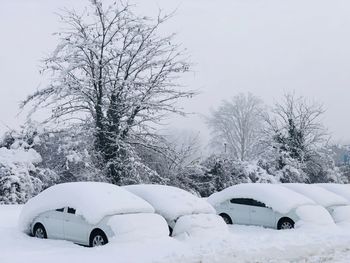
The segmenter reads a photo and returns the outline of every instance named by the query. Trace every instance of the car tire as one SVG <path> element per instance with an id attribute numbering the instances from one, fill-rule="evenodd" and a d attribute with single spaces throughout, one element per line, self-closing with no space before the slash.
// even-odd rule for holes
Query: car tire
<path id="1" fill-rule="evenodd" d="M 226 214 L 223 213 L 219 215 L 223 218 L 223 219 L 226 224 L 231 224 L 229 225 L 233 224 L 233 222 L 230 216 Z"/>
<path id="2" fill-rule="evenodd" d="M 292 229 L 294 228 L 294 224 L 295 224 L 293 220 L 289 218 L 281 218 L 278 223 L 277 228 L 279 230 Z"/>
<path id="3" fill-rule="evenodd" d="M 108 243 L 108 241 L 107 237 L 103 231 L 98 229 L 95 230 L 91 232 L 90 237 L 89 244 L 90 242 L 90 247 L 102 246 Z"/>
<path id="4" fill-rule="evenodd" d="M 47 237 L 47 233 L 45 228 L 41 223 L 37 223 L 37 225 L 36 223 L 33 229 L 33 236 L 37 238 L 44 239 L 48 238 Z"/>

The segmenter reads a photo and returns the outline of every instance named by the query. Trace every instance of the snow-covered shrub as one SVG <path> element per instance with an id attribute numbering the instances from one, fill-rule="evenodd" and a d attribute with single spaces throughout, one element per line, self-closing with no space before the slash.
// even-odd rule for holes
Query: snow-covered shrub
<path id="1" fill-rule="evenodd" d="M 222 190 L 232 185 L 240 183 L 246 183 L 251 182 L 251 180 L 241 164 L 243 164 L 239 161 L 230 159 L 222 155 L 212 155 L 203 162 L 203 165 L 208 169 L 210 174 L 213 175 L 213 178 L 216 191 Z"/>
<path id="2" fill-rule="evenodd" d="M 191 190 L 198 193 L 202 196 L 208 196 L 213 193 L 224 189 L 235 184 L 246 183 L 275 183 L 279 181 L 276 178 L 254 162 L 248 162 L 231 159 L 224 155 L 211 155 L 202 162 L 201 164 L 185 167 L 177 177 L 178 186 L 185 189 L 193 189 Z"/>
<path id="3" fill-rule="evenodd" d="M 0 204 L 12 204 L 23 203 L 33 196 L 39 193 L 42 189 L 42 181 L 37 177 L 38 169 L 34 166 L 41 161 L 41 157 L 37 152 L 32 149 L 27 150 L 21 147 L 17 148 L 19 144 L 13 144 L 11 150 L 4 147 L 0 148 Z"/>
<path id="4" fill-rule="evenodd" d="M 335 163 L 331 156 L 333 156 L 329 152 L 322 148 L 315 152 L 305 164 L 305 172 L 308 176 L 310 183 L 327 183 L 331 182 L 336 183 L 341 183 L 344 179 L 338 167 L 335 166 Z"/>

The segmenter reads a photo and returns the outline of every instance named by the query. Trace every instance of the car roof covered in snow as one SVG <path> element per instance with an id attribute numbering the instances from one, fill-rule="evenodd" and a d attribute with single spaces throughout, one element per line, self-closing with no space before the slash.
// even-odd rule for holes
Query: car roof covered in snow
<path id="1" fill-rule="evenodd" d="M 50 187 L 28 201 L 24 206 L 19 219 L 19 225 L 22 230 L 27 230 L 32 220 L 40 214 L 44 212 L 64 207 L 71 207 L 76 209 L 76 214 L 82 215 L 89 224 L 96 224 L 106 216 L 109 215 L 135 213 L 153 213 L 154 211 L 153 207 L 144 200 L 120 187 L 112 184 L 95 182 L 76 182 L 74 183 L 66 183 L 60 184 Z"/>
<path id="2" fill-rule="evenodd" d="M 233 198 L 250 198 L 262 202 L 267 206 L 280 213 L 284 214 L 299 206 L 311 204 L 315 204 L 314 201 L 300 194 L 286 188 L 280 185 L 275 184 L 253 183 L 246 183 L 244 184 L 240 184 L 229 187 L 219 192 L 215 193 L 208 197 L 208 202 L 215 206 L 225 201 L 229 200 Z"/>
<path id="3" fill-rule="evenodd" d="M 123 186 L 128 190 L 142 198 L 151 204 L 155 208 L 156 212 L 163 216 L 166 220 L 173 220 L 178 218 L 183 215 L 198 214 L 204 213 L 205 214 L 214 214 L 215 210 L 209 203 L 202 199 L 182 189 L 170 186 L 160 185 L 137 185 Z"/>
<path id="4" fill-rule="evenodd" d="M 324 183 L 322 184 L 316 184 L 319 186 L 326 189 L 327 190 L 335 193 L 343 197 L 349 201 L 350 201 L 350 185 L 348 184 L 344 184 L 328 183 Z"/>
<path id="5" fill-rule="evenodd" d="M 325 207 L 340 205 L 348 205 L 349 203 L 346 199 L 319 186 L 311 184 L 293 183 L 287 183 L 289 184 L 284 184 L 282 185 L 305 196 L 315 201 L 316 203 Z"/>

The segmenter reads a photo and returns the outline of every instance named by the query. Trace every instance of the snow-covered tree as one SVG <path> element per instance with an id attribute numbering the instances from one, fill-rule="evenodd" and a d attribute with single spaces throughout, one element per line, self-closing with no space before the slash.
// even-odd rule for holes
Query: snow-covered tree
<path id="1" fill-rule="evenodd" d="M 261 151 L 259 139 L 262 126 L 262 115 L 264 108 L 262 101 L 253 95 L 249 93 L 247 94 L 239 94 L 235 96 L 229 101 L 223 101 L 217 109 L 213 110 L 211 114 L 207 119 L 207 123 L 212 132 L 212 147 L 223 149 L 233 158 L 238 159 L 242 161 L 254 159 Z"/>
<path id="2" fill-rule="evenodd" d="M 283 101 L 279 102 L 276 102 L 270 113 L 265 118 L 265 132 L 268 137 L 268 143 L 272 143 L 274 148 L 278 148 L 279 151 L 287 154 L 288 156 L 301 162 L 307 161 L 310 157 L 315 149 L 323 145 L 328 139 L 326 131 L 320 119 L 324 111 L 323 106 L 317 103 L 311 103 L 302 97 L 297 97 L 293 94 L 286 94 Z M 284 164 L 280 163 L 281 169 Z"/>
<path id="3" fill-rule="evenodd" d="M 183 113 L 176 105 L 177 99 L 190 97 L 195 93 L 184 91 L 177 81 L 178 75 L 189 70 L 189 66 L 179 45 L 173 42 L 173 35 L 165 36 L 158 35 L 158 30 L 170 17 L 159 15 L 155 20 L 133 14 L 131 6 L 118 1 L 110 6 L 103 6 L 103 1 L 91 0 L 90 6 L 81 13 L 74 11 L 65 10 L 60 17 L 65 26 L 64 30 L 58 33 L 59 43 L 52 55 L 45 60 L 43 71 L 48 72 L 51 79 L 50 85 L 32 94 L 23 102 L 22 107 L 32 103 L 34 111 L 41 107 L 52 109 L 52 114 L 47 121 L 59 121 L 79 123 L 93 128 L 95 150 L 99 153 L 104 161 L 111 182 L 119 184 L 128 176 L 129 167 L 123 166 L 135 158 L 133 149 L 138 143 L 147 144 L 149 140 L 144 139 L 153 134 L 154 123 L 159 123 L 166 113 Z"/>
<path id="4" fill-rule="evenodd" d="M 265 116 L 264 136 L 265 146 L 265 151 L 261 159 L 269 160 L 265 164 L 265 168 L 271 173 L 278 177 L 281 182 L 306 182 L 317 181 L 315 178 L 311 179 L 315 175 L 310 173 L 316 170 L 317 165 L 322 166 L 322 158 L 315 158 L 321 156 L 320 152 L 328 139 L 326 131 L 320 120 L 324 111 L 321 104 L 308 102 L 304 97 L 297 97 L 293 94 L 286 94 L 283 101 L 276 103 L 269 114 Z"/>

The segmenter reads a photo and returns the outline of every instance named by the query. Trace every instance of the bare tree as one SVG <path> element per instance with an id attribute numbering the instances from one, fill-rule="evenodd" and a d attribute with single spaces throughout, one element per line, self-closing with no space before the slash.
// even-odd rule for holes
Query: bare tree
<path id="1" fill-rule="evenodd" d="M 183 91 L 177 80 L 180 74 L 189 70 L 189 66 L 179 45 L 173 43 L 173 35 L 162 37 L 157 34 L 159 27 L 168 20 L 169 16 L 159 16 L 154 20 L 144 17 L 135 16 L 129 5 L 118 2 L 104 8 L 101 0 L 91 0 L 90 6 L 81 13 L 74 11 L 65 10 L 59 15 L 65 26 L 64 30 L 57 34 L 60 42 L 56 49 L 50 57 L 45 59 L 43 71 L 51 74 L 51 84 L 31 95 L 22 103 L 22 107 L 32 103 L 34 111 L 42 107 L 52 109 L 52 114 L 47 121 L 74 121 L 91 123 L 95 130 L 95 147 L 102 155 L 109 167 L 113 182 L 119 183 L 120 172 L 116 166 L 118 162 L 112 161 L 125 156 L 125 147 L 121 147 L 122 143 L 129 145 L 136 143 L 141 136 L 143 145 L 145 136 L 152 135 L 151 123 L 159 123 L 167 112 L 178 113 L 183 113 L 176 105 L 176 101 L 181 98 L 190 97 L 195 93 L 188 91 Z"/>
<path id="2" fill-rule="evenodd" d="M 250 94 L 240 94 L 234 97 L 229 101 L 223 101 L 221 105 L 217 109 L 212 111 L 211 115 L 207 119 L 207 123 L 212 131 L 212 144 L 217 147 L 225 148 L 225 151 L 236 158 L 242 161 L 252 159 L 259 153 L 259 136 L 261 129 L 262 121 L 261 114 L 264 110 L 262 101 L 258 98 L 249 93 Z"/>

